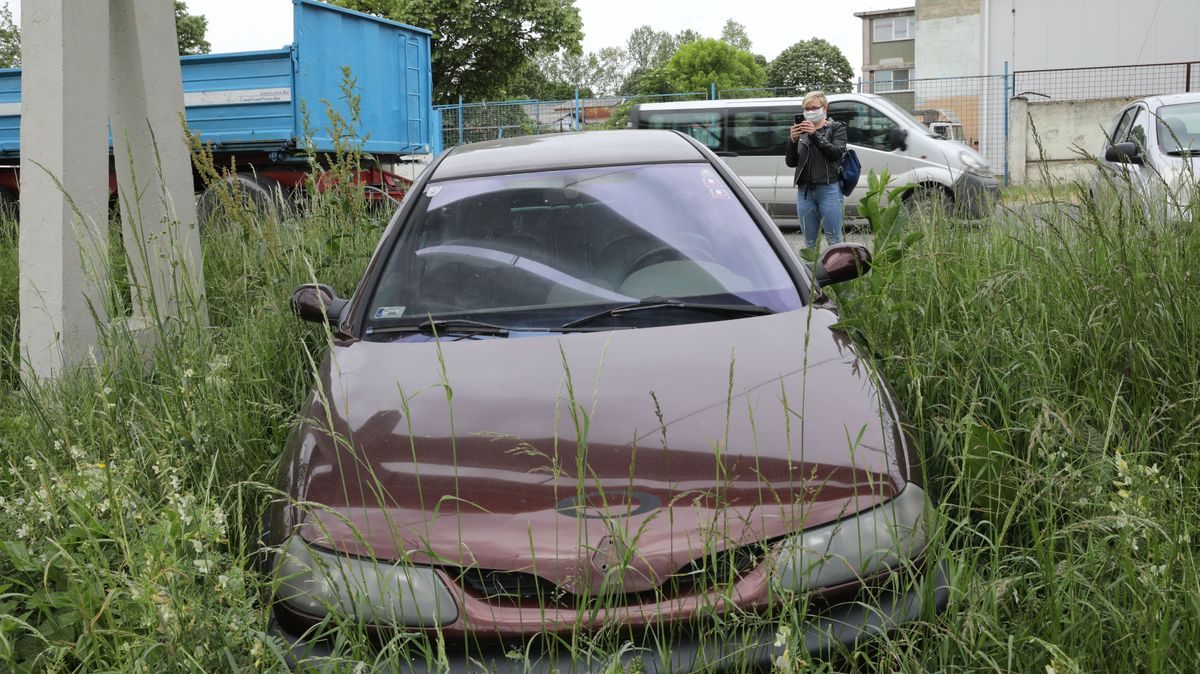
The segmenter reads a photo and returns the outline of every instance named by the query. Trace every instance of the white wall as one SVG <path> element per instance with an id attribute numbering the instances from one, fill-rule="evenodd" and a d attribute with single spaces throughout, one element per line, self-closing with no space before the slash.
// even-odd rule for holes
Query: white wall
<path id="1" fill-rule="evenodd" d="M 1045 174 L 1054 179 L 1068 179 L 1085 178 L 1091 173 L 1093 165 L 1086 156 L 1098 156 L 1103 151 L 1104 131 L 1111 123 L 1113 117 L 1130 99 L 1118 98 L 1081 101 L 1058 101 L 1026 100 L 1018 98 L 1011 101 L 1011 126 L 1009 156 L 1012 184 L 1041 183 Z"/>
<path id="2" fill-rule="evenodd" d="M 1200 33 L 1200 0 L 1154 0 L 1147 2 L 1132 2 L 1128 0 L 989 0 L 990 74 L 1002 74 L 1004 61 L 1010 62 L 1010 70 L 1025 70 L 1161 63 L 1200 59 L 1196 36 Z"/>
<path id="3" fill-rule="evenodd" d="M 982 73 L 982 52 L 980 44 L 980 14 L 921 20 L 918 25 L 915 49 L 915 78 L 921 79 L 970 76 Z"/>

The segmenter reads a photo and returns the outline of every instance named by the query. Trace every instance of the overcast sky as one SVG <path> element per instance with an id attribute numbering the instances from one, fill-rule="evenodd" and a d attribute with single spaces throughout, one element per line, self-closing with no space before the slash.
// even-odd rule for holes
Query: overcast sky
<path id="1" fill-rule="evenodd" d="M 791 0 L 686 0 L 575 0 L 583 18 L 585 51 L 594 51 L 607 46 L 622 46 L 632 29 L 644 24 L 673 33 L 690 28 L 707 37 L 718 37 L 725 20 L 732 18 L 746 26 L 754 51 L 772 59 L 792 43 L 813 37 L 822 37 L 842 49 L 858 76 L 861 66 L 861 20 L 853 16 L 854 12 L 906 6 L 904 0 L 845 0 L 838 2 Z M 208 17 L 208 38 L 215 52 L 242 51 L 277 48 L 292 43 L 292 0 L 186 0 L 190 12 Z M 19 21 L 19 0 L 0 0 L 11 7 Z"/>

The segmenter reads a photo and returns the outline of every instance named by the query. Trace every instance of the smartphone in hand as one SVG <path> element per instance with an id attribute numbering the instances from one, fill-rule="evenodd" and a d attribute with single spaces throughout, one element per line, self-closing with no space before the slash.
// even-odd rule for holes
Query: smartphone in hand
<path id="1" fill-rule="evenodd" d="M 805 121 L 805 116 L 802 114 L 795 114 L 794 117 L 794 122 L 795 124 L 799 124 Z"/>

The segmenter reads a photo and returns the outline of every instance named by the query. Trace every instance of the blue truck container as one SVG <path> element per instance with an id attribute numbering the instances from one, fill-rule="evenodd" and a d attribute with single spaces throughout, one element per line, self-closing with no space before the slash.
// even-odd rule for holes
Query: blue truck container
<path id="1" fill-rule="evenodd" d="M 303 164 L 306 112 L 316 152 L 335 151 L 328 127 L 330 109 L 349 121 L 351 113 L 343 91 L 343 68 L 349 69 L 360 104 L 358 117 L 363 149 L 384 163 L 406 155 L 430 153 L 433 141 L 431 31 L 311 0 L 294 0 L 294 43 L 281 49 L 180 57 L 187 125 L 219 155 L 235 155 L 241 171 L 253 171 L 267 175 L 291 164 Z M 19 156 L 21 69 L 0 69 L 0 158 L 7 163 Z"/>

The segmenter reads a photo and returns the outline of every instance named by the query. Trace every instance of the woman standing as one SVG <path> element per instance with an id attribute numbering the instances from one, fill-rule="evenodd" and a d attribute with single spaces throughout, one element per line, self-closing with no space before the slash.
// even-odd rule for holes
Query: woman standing
<path id="1" fill-rule="evenodd" d="M 794 183 L 797 188 L 797 214 L 803 228 L 806 248 L 815 248 L 822 225 L 829 244 L 842 242 L 844 199 L 841 188 L 841 163 L 846 151 L 847 135 L 845 124 L 827 118 L 828 101 L 823 91 L 812 91 L 803 97 L 803 119 L 790 127 L 790 141 L 787 147 L 785 159 L 787 166 L 795 168 Z"/>

